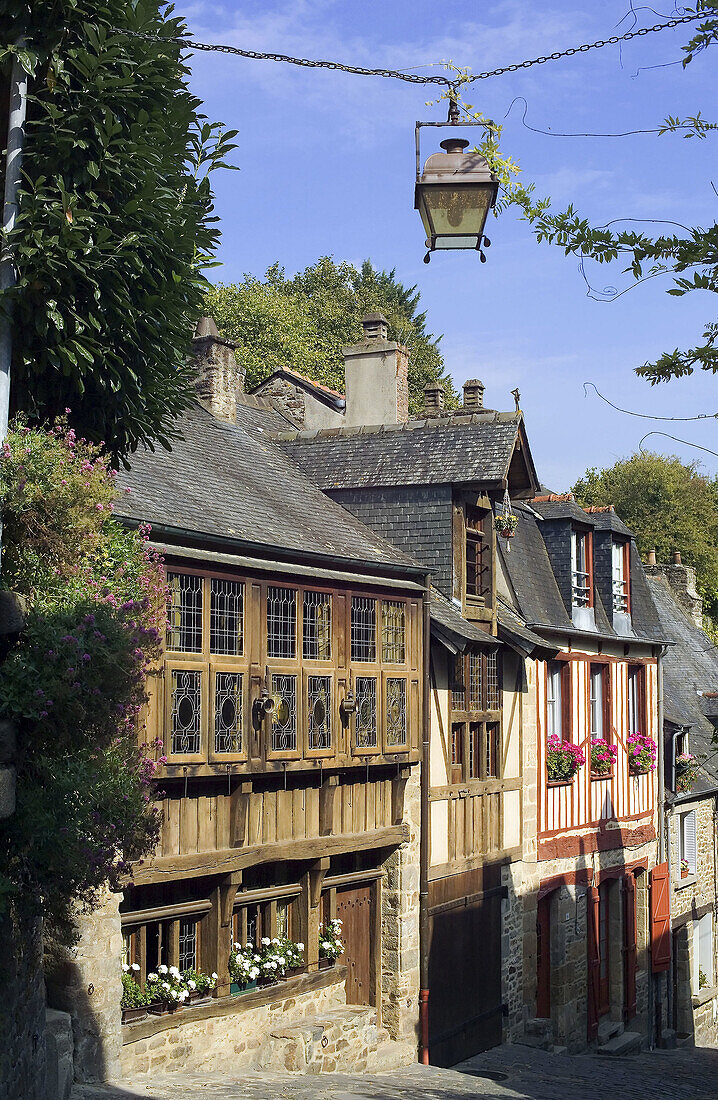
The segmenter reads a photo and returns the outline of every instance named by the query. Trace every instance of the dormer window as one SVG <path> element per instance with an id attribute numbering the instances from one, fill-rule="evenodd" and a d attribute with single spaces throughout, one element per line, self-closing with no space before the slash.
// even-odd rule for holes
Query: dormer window
<path id="1" fill-rule="evenodd" d="M 573 529 L 571 533 L 571 566 L 572 588 L 572 606 L 577 607 L 592 607 L 592 580 L 591 573 L 592 555 L 591 532 Z"/>
<path id="2" fill-rule="evenodd" d="M 467 508 L 466 517 L 466 596 L 480 599 L 489 605 L 491 592 L 491 528 L 487 519 L 488 513 L 475 508 Z"/>
<path id="3" fill-rule="evenodd" d="M 630 548 L 628 542 L 613 539 L 612 544 L 612 600 L 614 613 L 630 614 Z"/>

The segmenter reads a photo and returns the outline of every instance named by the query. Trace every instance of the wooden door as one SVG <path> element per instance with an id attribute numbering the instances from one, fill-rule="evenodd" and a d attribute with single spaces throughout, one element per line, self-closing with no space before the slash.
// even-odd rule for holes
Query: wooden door
<path id="1" fill-rule="evenodd" d="M 636 990 L 637 942 L 636 883 L 633 874 L 625 875 L 623 900 L 624 918 L 624 1020 L 627 1022 L 635 1016 L 637 1007 Z"/>
<path id="2" fill-rule="evenodd" d="M 598 1029 L 599 1003 L 599 971 L 600 965 L 599 942 L 599 891 L 594 887 L 589 887 L 587 894 L 588 906 L 588 940 L 587 944 L 588 954 L 588 1037 L 590 1041 L 596 1037 Z"/>
<path id="3" fill-rule="evenodd" d="M 371 957 L 372 946 L 371 927 L 371 885 L 363 885 L 352 888 L 337 889 L 336 898 L 336 916 L 343 921 L 342 936 L 344 944 L 344 953 L 340 960 L 347 968 L 346 986 L 347 1002 L 353 1004 L 372 1004 Z"/>
<path id="4" fill-rule="evenodd" d="M 609 883 L 604 883 L 599 888 L 599 951 L 598 992 L 598 1011 L 600 1016 L 608 1013 L 610 1009 L 610 984 L 609 980 L 610 968 L 609 952 L 610 948 L 609 921 L 610 908 L 609 903 Z"/>
<path id="5" fill-rule="evenodd" d="M 539 899 L 537 913 L 537 1004 L 536 1013 L 539 1018 L 551 1018 L 551 1004 L 550 987 L 551 983 L 550 918 L 551 894 Z"/>
<path id="6" fill-rule="evenodd" d="M 448 1067 L 501 1043 L 502 1038 L 501 959 L 501 897 L 492 895 L 472 904 L 463 899 L 437 908 L 430 918 L 429 989 L 429 1050 L 431 1064 Z"/>

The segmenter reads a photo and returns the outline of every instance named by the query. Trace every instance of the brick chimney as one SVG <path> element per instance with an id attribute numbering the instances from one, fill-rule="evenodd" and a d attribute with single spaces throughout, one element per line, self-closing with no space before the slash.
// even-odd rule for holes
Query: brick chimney
<path id="1" fill-rule="evenodd" d="M 214 417 L 232 423 L 236 423 L 236 406 L 238 397 L 244 392 L 244 372 L 236 360 L 234 352 L 238 345 L 220 337 L 214 318 L 204 316 L 198 321 L 192 342 L 192 359 L 197 371 L 195 386 L 198 400 Z"/>
<path id="2" fill-rule="evenodd" d="M 363 318 L 364 337 L 358 344 L 342 349 L 345 366 L 346 409 L 344 422 L 346 426 L 355 426 L 406 423 L 408 419 L 408 350 L 401 345 L 388 339 L 388 322 L 381 313 L 370 313 Z"/>
<path id="3" fill-rule="evenodd" d="M 430 418 L 441 414 L 444 410 L 445 398 L 445 393 L 443 385 L 439 382 L 430 382 L 425 385 L 424 390 L 424 416 Z"/>
<path id="4" fill-rule="evenodd" d="M 676 601 L 685 613 L 697 627 L 703 629 L 703 601 L 697 592 L 695 584 L 696 579 L 695 568 L 682 564 L 680 551 L 674 551 L 672 564 L 667 565 L 655 564 L 655 552 L 650 552 L 648 561 L 644 568 L 647 575 L 652 576 L 661 575 L 665 577 Z"/>
<path id="5" fill-rule="evenodd" d="M 463 386 L 463 407 L 462 412 L 469 414 L 476 413 L 484 411 L 483 400 L 485 388 L 483 382 L 477 379 L 466 380 Z"/>

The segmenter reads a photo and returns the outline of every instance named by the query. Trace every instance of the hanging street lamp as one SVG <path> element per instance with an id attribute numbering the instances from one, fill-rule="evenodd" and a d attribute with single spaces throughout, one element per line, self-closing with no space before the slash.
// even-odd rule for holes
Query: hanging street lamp
<path id="1" fill-rule="evenodd" d="M 484 158 L 477 153 L 466 152 L 470 142 L 464 139 L 453 137 L 439 143 L 445 152 L 432 154 L 425 163 L 423 174 L 420 170 L 420 128 L 428 126 L 436 127 L 467 125 L 479 125 L 490 129 L 491 122 L 460 122 L 455 99 L 451 97 L 447 122 L 417 122 L 415 130 L 416 162 L 415 208 L 419 211 L 426 233 L 428 251 L 423 261 L 429 263 L 432 251 L 439 250 L 471 249 L 479 251 L 481 262 L 487 260 L 482 249 L 491 243 L 483 234 L 488 211 L 494 206 L 498 190 L 498 179 L 493 174 Z"/>

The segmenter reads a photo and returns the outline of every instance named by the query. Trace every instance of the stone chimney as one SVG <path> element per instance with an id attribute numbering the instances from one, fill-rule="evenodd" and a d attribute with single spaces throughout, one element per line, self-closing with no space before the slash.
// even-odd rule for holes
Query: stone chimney
<path id="1" fill-rule="evenodd" d="M 362 322 L 364 333 L 361 343 L 342 349 L 345 366 L 346 409 L 344 422 L 346 426 L 365 426 L 408 422 L 408 350 L 396 342 L 387 340 L 388 322 L 381 313 L 372 313 L 365 316 Z"/>
<path id="2" fill-rule="evenodd" d="M 485 386 L 479 379 L 472 379 L 465 382 L 463 386 L 463 407 L 462 412 L 468 414 L 478 413 L 484 411 L 483 400 Z"/>
<path id="3" fill-rule="evenodd" d="M 244 391 L 244 372 L 237 362 L 234 352 L 238 345 L 220 337 L 214 318 L 204 316 L 198 321 L 192 342 L 192 359 L 197 371 L 195 386 L 198 400 L 214 417 L 232 423 L 236 423 L 236 406 L 238 398 Z"/>
<path id="4" fill-rule="evenodd" d="M 686 614 L 698 628 L 703 628 L 703 601 L 697 592 L 695 583 L 696 582 L 695 568 L 682 564 L 680 551 L 674 551 L 672 564 L 668 565 L 655 564 L 655 552 L 651 551 L 644 569 L 648 576 L 661 575 L 665 577 L 676 601 Z"/>
<path id="5" fill-rule="evenodd" d="M 439 382 L 430 382 L 425 385 L 424 390 L 424 417 L 429 418 L 443 414 L 444 409 L 445 399 L 445 393 L 443 385 Z"/>

